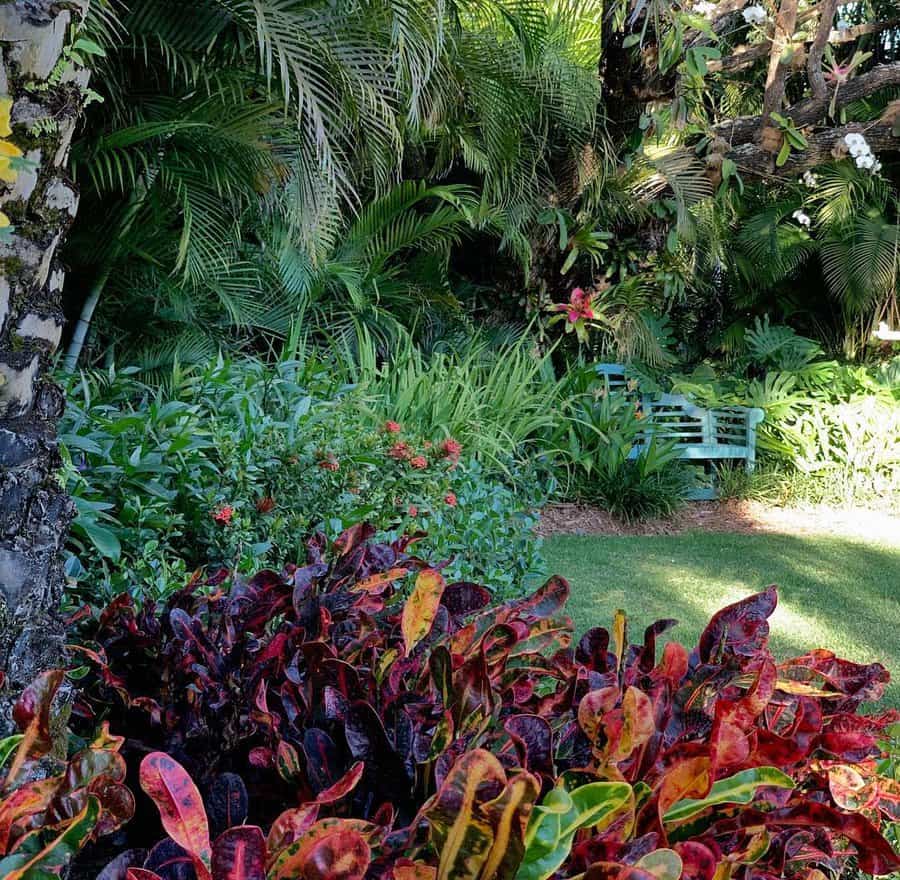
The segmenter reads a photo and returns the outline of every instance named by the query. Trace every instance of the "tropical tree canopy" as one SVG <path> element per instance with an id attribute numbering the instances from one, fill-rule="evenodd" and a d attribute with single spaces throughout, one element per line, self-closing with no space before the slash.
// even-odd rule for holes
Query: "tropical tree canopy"
<path id="1" fill-rule="evenodd" d="M 787 1 L 769 6 L 736 0 L 692 3 L 529 0 L 335 0 L 206 0 L 189 8 L 166 0 L 138 4 L 93 3 L 85 31 L 96 48 L 94 87 L 98 96 L 72 155 L 85 206 L 68 250 L 77 281 L 88 362 L 128 348 L 148 370 L 206 358 L 224 345 L 267 350 L 299 323 L 315 333 L 343 337 L 364 328 L 386 342 L 402 330 L 432 341 L 477 316 L 497 326 L 523 323 L 578 285 L 594 289 L 605 320 L 592 345 L 659 363 L 674 346 L 691 356 L 737 351 L 754 317 L 769 314 L 852 356 L 861 355 L 874 322 L 897 316 L 897 162 L 900 29 L 891 4 Z M 82 340 L 76 337 L 68 366 L 79 358 Z"/>

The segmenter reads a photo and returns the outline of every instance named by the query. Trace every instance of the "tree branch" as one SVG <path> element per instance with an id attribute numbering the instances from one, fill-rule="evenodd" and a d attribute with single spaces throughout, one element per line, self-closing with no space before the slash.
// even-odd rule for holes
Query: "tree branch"
<path id="1" fill-rule="evenodd" d="M 780 8 L 776 16 L 774 33 L 771 44 L 763 104 L 762 123 L 766 126 L 772 113 L 781 110 L 784 99 L 786 68 L 783 57 L 796 29 L 797 21 L 798 0 L 781 0 Z"/>
<path id="2" fill-rule="evenodd" d="M 897 151 L 900 147 L 900 139 L 893 134 L 893 120 L 883 119 L 872 123 L 854 123 L 839 127 L 826 129 L 808 136 L 808 148 L 800 152 L 793 152 L 783 167 L 776 168 L 774 155 L 756 144 L 749 142 L 739 145 L 726 155 L 736 163 L 740 174 L 751 177 L 795 176 L 807 169 L 815 167 L 833 158 L 832 151 L 837 143 L 849 132 L 858 132 L 864 135 L 873 152 L 886 151 Z"/>
<path id="3" fill-rule="evenodd" d="M 832 26 L 834 16 L 839 0 L 819 0 L 819 19 L 815 36 L 809 51 L 807 62 L 807 74 L 813 98 L 819 100 L 827 99 L 827 87 L 822 68 L 822 62 Z"/>
<path id="4" fill-rule="evenodd" d="M 876 66 L 871 70 L 842 84 L 835 98 L 835 108 L 839 109 L 868 96 L 883 88 L 900 84 L 900 61 Z M 734 145 L 739 145 L 753 140 L 763 125 L 764 116 L 760 115 L 751 117 L 740 117 L 720 123 L 713 127 L 713 132 Z M 789 116 L 797 127 L 810 125 L 821 121 L 828 111 L 830 94 L 826 93 L 822 99 L 812 97 L 799 102 L 784 110 L 784 115 Z"/>
<path id="5" fill-rule="evenodd" d="M 707 65 L 710 72 L 715 72 L 735 70 L 748 66 L 765 57 L 770 53 L 771 41 L 767 39 L 759 43 L 740 46 L 731 54 L 720 59 L 710 60 Z M 855 41 L 861 36 L 878 33 L 900 27 L 900 18 L 867 23 L 843 30 L 834 29 L 829 32 L 826 42 L 833 44 L 841 44 Z M 807 39 L 807 44 L 812 41 Z"/>

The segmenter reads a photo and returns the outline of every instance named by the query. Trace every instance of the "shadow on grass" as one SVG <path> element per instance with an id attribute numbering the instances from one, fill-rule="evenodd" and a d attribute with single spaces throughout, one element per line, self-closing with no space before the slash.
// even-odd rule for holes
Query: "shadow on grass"
<path id="1" fill-rule="evenodd" d="M 711 615 L 720 608 L 772 583 L 779 585 L 780 604 L 772 620 L 772 647 L 779 657 L 788 657 L 820 646 L 859 663 L 881 662 L 900 678 L 900 550 L 879 545 L 846 539 L 779 535 L 746 535 L 691 533 L 675 536 L 643 537 L 556 537 L 546 540 L 544 550 L 548 571 L 564 575 L 572 585 L 570 611 L 579 632 L 593 625 L 608 625 L 616 608 L 626 609 L 633 627 L 641 628 L 659 617 L 675 617 L 681 622 L 672 637 L 693 645 Z M 900 680 L 891 683 L 887 696 L 890 703 L 900 707 Z"/>

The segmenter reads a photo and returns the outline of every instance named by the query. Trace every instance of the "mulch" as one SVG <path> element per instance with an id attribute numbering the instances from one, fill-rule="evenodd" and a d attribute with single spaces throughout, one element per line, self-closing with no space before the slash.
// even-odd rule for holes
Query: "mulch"
<path id="1" fill-rule="evenodd" d="M 807 536 L 826 536 L 873 540 L 900 547 L 900 516 L 877 510 L 832 507 L 780 508 L 753 502 L 731 500 L 718 502 L 696 502 L 687 505 L 674 517 L 633 523 L 621 522 L 604 510 L 584 505 L 567 503 L 550 505 L 543 512 L 536 531 L 543 537 L 562 535 L 632 536 L 653 536 L 676 535 L 691 532 L 735 533 L 740 534 L 773 533 Z"/>

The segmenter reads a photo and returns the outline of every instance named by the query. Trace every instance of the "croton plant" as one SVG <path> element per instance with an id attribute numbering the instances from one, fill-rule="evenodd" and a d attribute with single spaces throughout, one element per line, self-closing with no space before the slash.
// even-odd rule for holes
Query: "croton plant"
<path id="1" fill-rule="evenodd" d="M 86 844 L 100 836 L 111 834 L 132 817 L 135 799 L 125 785 L 126 765 L 121 753 L 123 738 L 110 735 L 107 725 L 103 724 L 97 737 L 69 757 L 55 753 L 60 744 L 65 749 L 66 738 L 53 728 L 61 724 L 63 714 L 56 698 L 64 679 L 63 670 L 53 670 L 44 674 L 25 690 L 14 709 L 14 718 L 22 732 L 0 741 L 0 792 L 0 877 L 4 880 L 36 880 L 56 876 Z"/>
<path id="2" fill-rule="evenodd" d="M 650 625 L 637 645 L 629 642 L 624 615 L 576 640 L 565 607 L 569 586 L 555 577 L 530 597 L 496 606 L 484 587 L 450 582 L 413 553 L 412 538 L 388 546 L 371 543 L 371 530 L 361 524 L 345 533 L 332 549 L 312 539 L 307 564 L 242 580 L 196 579 L 161 608 L 122 596 L 98 617 L 89 642 L 79 649 L 89 668 L 75 712 L 89 728 L 102 720 L 126 736 L 125 756 L 140 766 L 139 785 L 156 804 L 166 837 L 159 843 L 146 837 L 154 822 L 131 823 L 131 848 L 107 867 L 102 880 L 289 880 L 484 880 L 564 878 L 583 880 L 710 880 L 835 877 L 853 860 L 861 871 L 880 875 L 900 869 L 900 859 L 879 832 L 881 821 L 898 818 L 899 786 L 876 772 L 880 743 L 897 714 L 865 715 L 859 706 L 880 696 L 889 676 L 881 665 L 859 666 L 821 650 L 779 663 L 768 649 L 769 620 L 778 599 L 772 588 L 715 614 L 693 650 L 658 640 L 674 621 Z"/>

